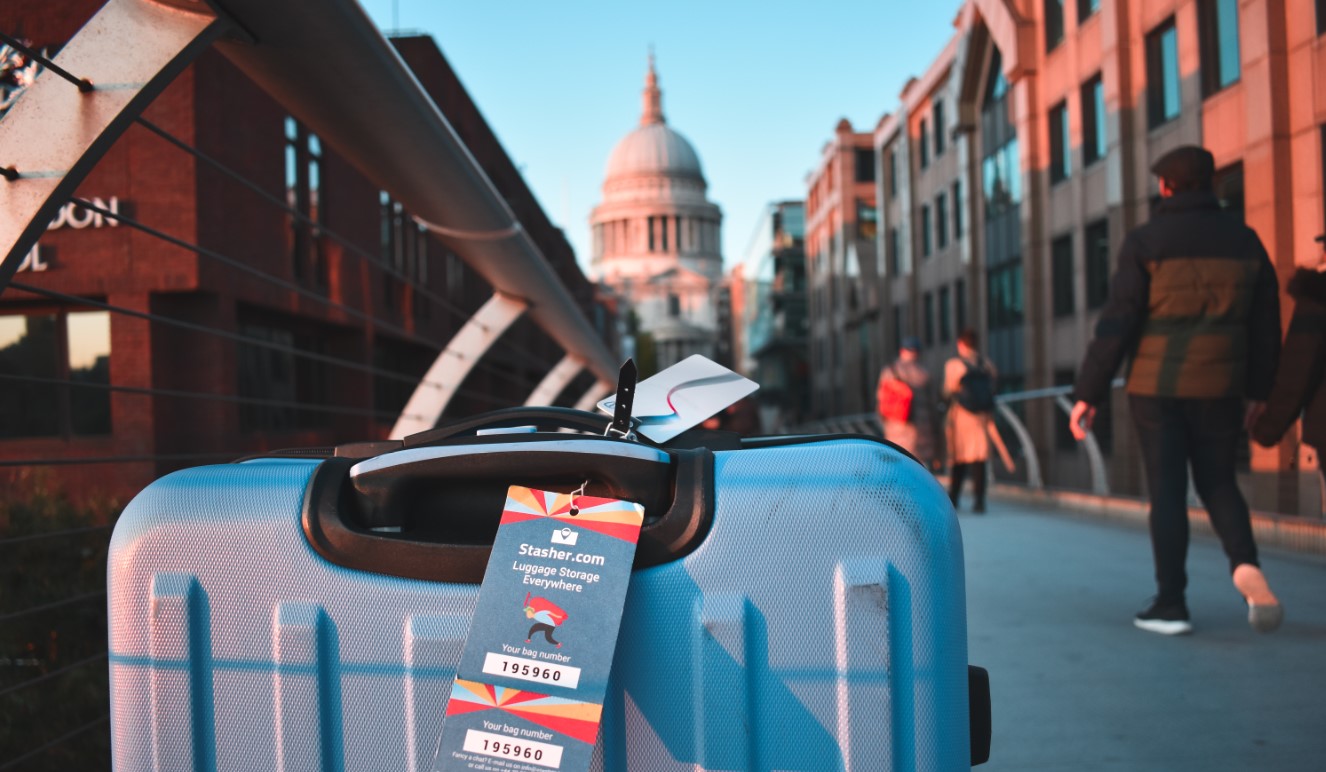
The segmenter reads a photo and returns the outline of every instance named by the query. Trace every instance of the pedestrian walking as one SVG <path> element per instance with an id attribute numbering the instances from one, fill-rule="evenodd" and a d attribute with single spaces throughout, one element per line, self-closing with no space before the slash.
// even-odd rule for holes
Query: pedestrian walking
<path id="1" fill-rule="evenodd" d="M 1268 447 L 1277 444 L 1302 411 L 1301 441 L 1317 450 L 1319 471 L 1323 479 L 1323 491 L 1326 491 L 1326 466 L 1322 462 L 1322 454 L 1326 452 L 1326 234 L 1317 238 L 1324 246 L 1316 267 L 1298 269 L 1288 283 L 1287 291 L 1294 301 L 1294 310 L 1284 341 L 1284 348 L 1266 409 L 1253 427 L 1252 436 L 1258 443 Z"/>
<path id="2" fill-rule="evenodd" d="M 936 458 L 935 440 L 936 414 L 935 396 L 930 374 L 918 359 L 921 346 L 919 338 L 909 337 L 903 340 L 897 360 L 881 370 L 877 390 L 877 411 L 882 424 L 885 438 L 905 449 L 929 469 Z"/>
<path id="3" fill-rule="evenodd" d="M 1260 569 L 1247 505 L 1235 481 L 1241 426 L 1252 427 L 1269 394 L 1281 347 L 1277 277 L 1257 233 L 1221 210 L 1213 190 L 1214 158 L 1206 149 L 1186 145 L 1168 153 L 1154 165 L 1162 201 L 1153 219 L 1129 233 L 1120 248 L 1116 275 L 1076 380 L 1069 428 L 1080 441 L 1094 421 L 1097 406 L 1109 397 L 1111 381 L 1126 355 L 1133 357 L 1127 383 L 1130 407 L 1142 451 L 1150 500 L 1150 527 L 1158 595 L 1134 620 L 1138 628 L 1169 635 L 1189 633 L 1192 628 L 1185 598 L 1189 528 L 1187 508 L 1188 470 L 1229 560 L 1233 583 L 1247 603 L 1249 624 L 1258 631 L 1269 632 L 1280 625 L 1284 613 Z"/>
<path id="4" fill-rule="evenodd" d="M 995 385 L 998 373 L 993 364 L 979 354 L 977 336 L 974 330 L 966 329 L 959 334 L 957 341 L 957 356 L 948 360 L 945 366 L 943 393 L 949 404 L 945 422 L 950 472 L 949 494 L 954 507 L 958 508 L 962 484 L 969 475 L 973 481 L 973 513 L 984 513 L 987 481 L 986 464 L 992 442 L 1007 469 L 1012 473 L 1014 464 L 993 420 Z"/>

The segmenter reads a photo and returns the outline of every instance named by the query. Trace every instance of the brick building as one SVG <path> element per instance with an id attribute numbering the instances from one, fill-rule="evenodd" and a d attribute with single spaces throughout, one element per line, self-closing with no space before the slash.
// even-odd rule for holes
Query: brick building
<path id="1" fill-rule="evenodd" d="M 1107 292 L 1115 254 L 1125 232 L 1148 218 L 1158 190 L 1148 167 L 1162 155 L 1180 144 L 1202 144 L 1216 155 L 1220 199 L 1260 234 L 1282 277 L 1320 253 L 1312 237 L 1326 230 L 1323 200 L 1326 147 L 1326 3 L 1322 0 L 968 0 L 956 16 L 954 37 L 902 92 L 899 107 L 881 121 L 872 138 L 878 165 L 880 279 L 887 305 L 878 322 L 887 359 L 904 333 L 922 336 L 926 362 L 935 367 L 952 349 L 946 335 L 967 324 L 977 328 L 1009 391 L 1070 383 Z M 1271 470 L 1316 464 L 1291 441 L 1272 451 L 1251 450 L 1251 469 Z M 835 305 L 811 304 L 813 345 L 832 345 L 847 332 Z M 1056 409 L 1046 402 L 1027 416 L 1039 449 L 1063 443 Z M 855 375 L 846 358 L 816 360 L 826 382 L 850 382 Z M 831 396 L 817 389 L 815 411 L 820 414 L 852 412 L 853 395 Z M 1107 445 L 1115 434 L 1130 438 L 1122 400 L 1116 397 L 1115 416 L 1100 427 Z M 1266 495 L 1290 500 L 1298 493 L 1281 488 Z M 1136 474 L 1116 467 L 1115 477 Z"/>
<path id="2" fill-rule="evenodd" d="M 7 287 L 0 299 L 0 453 L 11 478 L 53 478 L 74 495 L 124 498 L 173 467 L 278 447 L 315 445 L 385 436 L 427 367 L 492 290 L 400 207 L 215 51 L 207 51 L 178 77 L 123 136 L 85 179 L 77 194 L 178 241 L 72 205 L 51 226 L 13 281 L 46 291 L 46 296 Z M 611 339 L 615 323 L 599 306 L 562 232 L 551 224 L 433 41 L 416 37 L 393 42 L 598 329 Z M 563 352 L 529 320 L 515 323 L 465 381 L 446 414 L 457 415 L 522 403 Z M 98 0 L 60 0 L 59 13 L 47 2 L 21 0 L 0 10 L 0 27 L 53 54 L 101 4 Z M 588 387 L 585 374 L 566 390 L 577 395 Z M 21 464 L 30 460 L 59 461 L 59 465 Z"/>
<path id="3" fill-rule="evenodd" d="M 763 429 L 774 434 L 790 430 L 808 419 L 810 371 L 807 350 L 806 259 L 804 245 L 804 204 L 800 201 L 779 201 L 766 205 L 744 254 L 728 275 L 732 298 L 734 367 L 760 384 L 758 399 Z"/>
<path id="4" fill-rule="evenodd" d="M 807 295 L 810 322 L 809 345 L 812 402 L 816 415 L 836 415 L 869 411 L 873 402 L 873 382 L 880 368 L 882 350 L 881 295 L 876 256 L 877 215 L 872 134 L 856 132 L 845 118 L 837 124 L 833 138 L 823 146 L 818 164 L 808 177 L 804 210 Z"/>

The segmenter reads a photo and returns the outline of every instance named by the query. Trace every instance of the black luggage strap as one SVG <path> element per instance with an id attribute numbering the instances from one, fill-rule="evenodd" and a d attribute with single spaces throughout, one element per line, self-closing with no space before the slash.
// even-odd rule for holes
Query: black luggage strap
<path id="1" fill-rule="evenodd" d="M 623 439 L 631 440 L 635 439 L 632 416 L 635 389 L 637 381 L 638 371 L 633 359 L 629 359 L 620 367 L 618 384 L 616 391 L 613 418 L 605 433 L 606 436 L 617 436 Z"/>

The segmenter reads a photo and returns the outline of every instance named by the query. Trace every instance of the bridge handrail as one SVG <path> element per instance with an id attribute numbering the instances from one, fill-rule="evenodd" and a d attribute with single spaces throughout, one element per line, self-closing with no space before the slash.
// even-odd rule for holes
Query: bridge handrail
<path id="1" fill-rule="evenodd" d="M 1017 438 L 1021 449 L 1021 458 L 1027 473 L 1027 487 L 1038 491 L 1047 489 L 1034 439 L 1020 416 L 1012 409 L 1012 405 L 1050 398 L 1064 414 L 1065 420 L 1071 413 L 1073 405 L 1069 397 L 1074 387 L 1066 385 L 999 394 L 995 397 L 996 413 L 1009 427 Z M 791 433 L 818 433 L 847 430 L 851 433 L 883 434 L 881 421 L 876 413 L 858 413 L 821 419 L 792 428 Z M 1093 494 L 1107 496 L 1111 492 L 1105 460 L 1094 430 L 1088 430 L 1083 446 L 1087 454 Z M 1111 382 L 1111 389 L 1122 388 L 1125 382 L 1122 378 Z"/>

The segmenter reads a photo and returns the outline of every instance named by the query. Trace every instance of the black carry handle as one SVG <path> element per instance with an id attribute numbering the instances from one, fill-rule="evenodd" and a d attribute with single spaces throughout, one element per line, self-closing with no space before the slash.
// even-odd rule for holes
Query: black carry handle
<path id="1" fill-rule="evenodd" d="M 403 444 L 405 448 L 433 445 L 455 438 L 475 434 L 478 430 L 534 426 L 539 430 L 569 429 L 603 436 L 611 422 L 611 417 L 599 413 L 560 407 L 531 407 L 527 406 L 494 410 L 469 418 L 453 422 L 437 428 L 410 435 L 404 438 Z"/>
<path id="2" fill-rule="evenodd" d="M 330 458 L 315 470 L 305 495 L 303 526 L 310 543 L 325 559 L 351 569 L 431 581 L 479 583 L 482 579 L 509 485 L 570 492 L 588 480 L 587 495 L 626 499 L 644 505 L 646 517 L 634 563 L 637 568 L 669 562 L 690 553 L 707 535 L 713 512 L 713 456 L 708 450 L 663 450 L 619 440 L 571 435 L 517 434 L 454 440 L 427 438 L 441 445 L 411 448 L 358 462 L 349 458 Z M 528 414 L 514 424 L 528 423 Z"/>
<path id="3" fill-rule="evenodd" d="M 514 484 L 569 493 L 585 482 L 587 495 L 618 498 L 640 503 L 655 520 L 673 504 L 674 470 L 671 456 L 662 450 L 622 441 L 565 435 L 507 434 L 410 449 L 366 459 L 352 467 L 350 483 L 359 505 L 359 521 L 367 528 L 402 528 L 417 534 L 433 532 L 453 543 L 490 543 L 497 524 L 482 515 L 486 512 L 501 512 L 508 487 Z"/>

